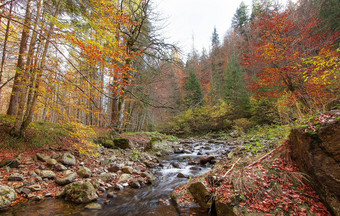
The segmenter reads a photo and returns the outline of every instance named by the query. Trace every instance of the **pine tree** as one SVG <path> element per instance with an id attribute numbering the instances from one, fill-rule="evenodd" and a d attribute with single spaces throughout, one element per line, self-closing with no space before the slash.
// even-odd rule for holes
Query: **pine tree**
<path id="1" fill-rule="evenodd" d="M 243 35 L 245 32 L 245 26 L 249 20 L 248 15 L 248 8 L 246 4 L 242 1 L 240 5 L 237 9 L 235 14 L 234 15 L 232 21 L 232 27 L 238 32 Z"/>
<path id="2" fill-rule="evenodd" d="M 234 118 L 238 118 L 247 117 L 249 113 L 250 103 L 250 99 L 248 91 L 245 88 L 245 75 L 244 71 L 242 67 L 239 63 L 236 56 L 231 56 L 227 65 L 225 72 L 225 84 L 224 88 L 225 100 L 229 103 L 233 105 L 234 113 Z"/>
<path id="3" fill-rule="evenodd" d="M 196 72 L 193 65 L 189 64 L 188 64 L 186 70 L 187 68 L 188 77 L 187 77 L 185 85 L 184 84 L 185 94 L 186 94 L 184 99 L 186 108 L 192 108 L 203 105 L 204 99 L 202 88 Z"/>

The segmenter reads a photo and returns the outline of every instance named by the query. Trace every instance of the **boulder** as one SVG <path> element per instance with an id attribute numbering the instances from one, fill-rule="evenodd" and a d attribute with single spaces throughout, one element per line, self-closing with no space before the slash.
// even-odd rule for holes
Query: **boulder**
<path id="1" fill-rule="evenodd" d="M 45 178 L 49 179 L 53 179 L 57 176 L 56 175 L 53 171 L 49 170 L 42 170 L 40 174 L 40 175 L 43 179 Z"/>
<path id="2" fill-rule="evenodd" d="M 60 163 L 58 163 L 54 166 L 57 171 L 63 171 L 67 170 L 67 166 L 66 168 L 63 164 Z"/>
<path id="3" fill-rule="evenodd" d="M 128 174 L 122 174 L 119 179 L 117 183 L 123 183 L 129 181 L 131 178 L 132 177 Z"/>
<path id="4" fill-rule="evenodd" d="M 61 163 L 65 165 L 72 166 L 76 165 L 76 160 L 75 158 L 71 153 L 67 152 L 65 153 L 64 153 L 60 160 Z"/>
<path id="5" fill-rule="evenodd" d="M 41 153 L 37 153 L 36 156 L 37 159 L 41 161 L 46 162 L 49 158 L 49 157 Z"/>
<path id="6" fill-rule="evenodd" d="M 41 186 L 42 185 L 36 184 L 34 185 L 32 185 L 28 186 L 28 190 L 29 189 L 32 191 L 40 191 L 42 189 Z"/>
<path id="7" fill-rule="evenodd" d="M 132 174 L 133 172 L 133 168 L 129 166 L 126 166 L 122 167 L 122 169 L 123 173 Z"/>
<path id="8" fill-rule="evenodd" d="M 90 182 L 78 181 L 80 182 L 76 182 L 66 185 L 63 190 L 60 196 L 65 197 L 66 200 L 69 201 L 77 203 L 88 203 L 94 201 L 98 199 L 98 196 L 95 189 L 91 183 Z"/>
<path id="9" fill-rule="evenodd" d="M 206 165 L 204 164 L 209 163 L 213 164 L 213 160 L 215 160 L 215 156 L 208 156 L 206 157 L 202 157 L 200 160 L 200 164 L 202 165 Z"/>
<path id="10" fill-rule="evenodd" d="M 86 167 L 80 167 L 78 171 L 77 172 L 78 175 L 83 178 L 87 178 L 91 177 L 92 173 L 90 169 Z"/>
<path id="11" fill-rule="evenodd" d="M 101 173 L 98 178 L 103 181 L 105 182 L 109 182 L 113 180 L 116 176 L 116 174 L 112 173 Z"/>
<path id="12" fill-rule="evenodd" d="M 148 184 L 152 184 L 156 179 L 154 175 L 148 172 L 145 172 L 141 173 L 142 178 L 143 177 L 146 177 L 147 181 Z"/>
<path id="13" fill-rule="evenodd" d="M 77 176 L 77 174 L 75 173 L 73 173 L 65 177 L 57 177 L 55 181 L 56 183 L 57 184 L 63 186 L 71 183 L 74 182 Z"/>
<path id="14" fill-rule="evenodd" d="M 10 175 L 8 179 L 8 181 L 23 181 L 24 178 L 23 175 L 17 174 L 19 173 L 15 173 L 11 175 Z"/>
<path id="15" fill-rule="evenodd" d="M 208 188 L 201 182 L 195 182 L 190 185 L 188 189 L 189 191 L 202 208 L 209 209 L 211 206 L 211 194 Z"/>
<path id="16" fill-rule="evenodd" d="M 164 140 L 158 137 L 152 137 L 150 141 L 147 144 L 145 148 L 145 151 L 153 151 L 167 154 L 173 152 L 173 146 L 178 144 L 178 143 L 166 140 Z"/>
<path id="17" fill-rule="evenodd" d="M 48 159 L 47 161 L 47 165 L 52 166 L 56 165 L 58 162 L 54 159 Z"/>
<path id="18" fill-rule="evenodd" d="M 114 146 L 115 146 L 121 149 L 130 149 L 132 148 L 132 144 L 131 143 L 128 139 L 124 138 L 117 138 L 113 140 Z"/>
<path id="19" fill-rule="evenodd" d="M 184 174 L 180 173 L 178 173 L 177 177 L 180 178 L 187 178 Z"/>
<path id="20" fill-rule="evenodd" d="M 172 167 L 180 169 L 180 164 L 176 162 L 171 162 Z"/>
<path id="21" fill-rule="evenodd" d="M 137 181 L 139 180 L 132 180 L 129 184 L 131 188 L 135 188 L 136 189 L 141 188 L 141 186 L 139 182 Z"/>
<path id="22" fill-rule="evenodd" d="M 301 171 L 307 174 L 310 176 L 312 185 L 320 197 L 330 209 L 334 215 L 340 215 L 340 136 L 340 122 L 339 117 L 335 120 L 325 124 L 315 132 L 309 132 L 308 129 L 304 128 L 293 129 L 290 134 L 289 139 L 292 151 L 292 157 L 299 167 Z"/>
<path id="23" fill-rule="evenodd" d="M 14 189 L 10 187 L 6 186 L 0 185 L 0 209 L 6 208 L 6 207 L 10 206 L 11 203 L 16 200 L 17 196 L 17 195 Z"/>

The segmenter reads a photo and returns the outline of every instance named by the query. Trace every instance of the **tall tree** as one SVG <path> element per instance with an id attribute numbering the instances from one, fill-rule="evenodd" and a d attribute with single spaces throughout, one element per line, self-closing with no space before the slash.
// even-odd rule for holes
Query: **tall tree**
<path id="1" fill-rule="evenodd" d="M 232 22 L 232 26 L 236 31 L 242 35 L 246 34 L 245 33 L 245 26 L 249 20 L 248 16 L 248 8 L 246 4 L 242 1 L 236 11 L 233 17 Z"/>
<path id="2" fill-rule="evenodd" d="M 21 90 L 23 85 L 24 85 L 22 78 L 22 76 L 25 70 L 25 59 L 27 54 L 27 50 L 28 42 L 31 26 L 31 15 L 33 8 L 33 2 L 32 0 L 28 0 L 27 3 L 26 7 L 26 11 L 23 29 L 22 33 L 21 38 L 20 46 L 18 56 L 18 60 L 16 68 L 16 72 L 10 100 L 9 106 L 7 112 L 8 115 L 16 115 L 18 109 L 18 105 L 20 94 L 20 90 Z"/>

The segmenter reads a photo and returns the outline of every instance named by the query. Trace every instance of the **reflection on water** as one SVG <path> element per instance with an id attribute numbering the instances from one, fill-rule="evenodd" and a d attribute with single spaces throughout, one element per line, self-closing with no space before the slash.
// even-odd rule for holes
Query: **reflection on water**
<path id="1" fill-rule="evenodd" d="M 210 154 L 216 154 L 228 146 L 223 145 L 216 145 L 203 142 L 199 143 L 193 143 L 192 153 L 188 154 L 172 154 L 165 157 L 162 162 L 163 167 L 153 173 L 158 179 L 154 185 L 144 187 L 141 189 L 132 189 L 128 188 L 122 191 L 117 192 L 117 197 L 106 199 L 106 194 L 97 202 L 103 205 L 103 209 L 99 210 L 88 210 L 84 209 L 84 205 L 77 205 L 60 200 L 48 199 L 38 202 L 31 201 L 17 205 L 6 212 L 0 212 L 0 215 L 21 216 L 57 216 L 65 215 L 88 216 L 151 216 L 155 215 L 160 216 L 188 216 L 186 215 L 206 216 L 210 215 L 205 210 L 198 207 L 194 208 L 177 208 L 170 199 L 169 194 L 177 187 L 189 181 L 190 180 L 176 177 L 178 173 L 190 176 L 194 176 L 201 175 L 209 170 L 211 167 L 204 167 L 200 170 L 195 170 L 189 169 L 194 166 L 187 164 L 191 160 L 199 160 L 200 156 L 196 153 L 200 151 L 203 155 Z M 179 163 L 180 168 L 174 168 L 170 165 L 173 162 Z M 209 146 L 208 150 L 204 150 L 204 146 Z"/>

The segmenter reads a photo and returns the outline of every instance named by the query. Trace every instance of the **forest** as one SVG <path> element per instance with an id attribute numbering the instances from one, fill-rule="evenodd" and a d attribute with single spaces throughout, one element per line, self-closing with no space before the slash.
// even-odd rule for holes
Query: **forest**
<path id="1" fill-rule="evenodd" d="M 261 133 L 269 128 L 278 128 L 283 131 L 289 128 L 306 124 L 313 135 L 329 120 L 339 121 L 338 113 L 327 113 L 334 108 L 339 109 L 340 85 L 340 0 L 306 0 L 290 1 L 285 5 L 269 0 L 253 0 L 251 6 L 242 2 L 234 13 L 230 29 L 225 29 L 226 34 L 220 36 L 215 28 L 211 35 L 210 48 L 199 51 L 194 48 L 187 55 L 173 43 L 169 43 L 161 32 L 162 27 L 160 17 L 152 0 L 0 0 L 0 136 L 1 160 L 16 157 L 18 153 L 27 152 L 36 153 L 41 148 L 49 148 L 50 143 L 69 144 L 79 152 L 92 158 L 102 154 L 97 152 L 98 145 L 104 146 L 116 139 L 136 137 L 137 141 L 146 134 L 150 133 L 163 139 L 186 139 L 190 137 L 221 137 L 225 139 L 245 137 L 257 130 Z M 272 154 L 282 147 L 261 145 L 244 147 L 251 152 L 252 158 L 260 164 L 263 160 L 258 154 Z M 228 172 L 232 173 L 241 164 L 237 158 L 227 154 L 230 165 Z M 250 208 L 266 212 L 270 205 L 262 208 L 245 202 L 240 202 Z M 339 142 L 334 141 L 333 149 L 329 154 L 336 155 L 339 150 Z M 131 158 L 142 158 L 140 150 L 131 150 Z M 300 207 L 290 206 L 290 210 L 295 211 L 296 215 L 304 215 Z M 340 210 L 326 204 L 326 208 L 335 216 Z M 148 136 L 150 149 L 158 138 Z M 329 215 L 319 210 L 316 215 Z M 244 200 L 245 192 L 239 199 Z"/>

